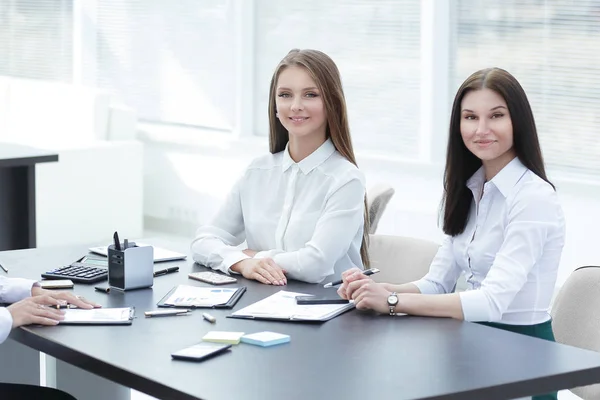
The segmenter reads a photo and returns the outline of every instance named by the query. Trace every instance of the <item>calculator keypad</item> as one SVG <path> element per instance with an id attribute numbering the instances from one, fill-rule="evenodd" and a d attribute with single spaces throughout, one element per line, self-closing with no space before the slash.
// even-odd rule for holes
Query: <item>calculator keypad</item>
<path id="1" fill-rule="evenodd" d="M 74 282 L 83 283 L 92 283 L 107 279 L 108 277 L 108 270 L 105 268 L 101 268 L 86 266 L 65 266 L 47 272 L 41 275 L 43 278 L 50 279 L 70 279 Z"/>

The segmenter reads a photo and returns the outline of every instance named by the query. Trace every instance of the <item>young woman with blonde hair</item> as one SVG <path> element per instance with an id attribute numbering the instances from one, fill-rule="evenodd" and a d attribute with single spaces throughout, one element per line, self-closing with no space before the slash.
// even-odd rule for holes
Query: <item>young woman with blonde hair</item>
<path id="1" fill-rule="evenodd" d="M 191 246 L 196 262 L 227 273 L 238 273 L 266 284 L 285 285 L 288 278 L 315 283 L 320 282 L 327 276 L 355 266 L 361 269 L 368 264 L 366 241 L 368 234 L 364 176 L 357 168 L 350 136 L 345 101 L 339 71 L 330 57 L 320 51 L 295 49 L 290 51 L 278 65 L 271 80 L 269 99 L 270 154 L 255 159 L 235 185 L 221 209 L 209 224 L 198 229 L 196 237 Z M 237 247 L 245 241 L 248 247 L 244 251 Z"/>

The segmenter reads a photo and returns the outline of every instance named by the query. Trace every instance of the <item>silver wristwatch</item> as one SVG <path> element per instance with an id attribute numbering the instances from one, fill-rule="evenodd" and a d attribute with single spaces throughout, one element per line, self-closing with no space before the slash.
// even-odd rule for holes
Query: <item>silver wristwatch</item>
<path id="1" fill-rule="evenodd" d="M 396 315 L 395 309 L 398 302 L 398 297 L 396 292 L 393 292 L 388 296 L 387 301 L 389 308 L 389 313 L 392 317 Z"/>

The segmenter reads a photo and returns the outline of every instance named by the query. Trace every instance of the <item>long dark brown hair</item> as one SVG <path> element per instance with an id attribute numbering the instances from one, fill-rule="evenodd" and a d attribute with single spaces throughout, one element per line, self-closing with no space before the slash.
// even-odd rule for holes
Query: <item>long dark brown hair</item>
<path id="1" fill-rule="evenodd" d="M 348 121 L 346 105 L 340 74 L 336 65 L 330 57 L 321 51 L 309 49 L 292 49 L 281 61 L 275 69 L 270 85 L 268 109 L 269 121 L 269 140 L 270 152 L 274 154 L 284 150 L 289 140 L 289 134 L 276 116 L 276 89 L 279 76 L 285 68 L 292 66 L 304 68 L 315 82 L 322 96 L 327 121 L 326 128 L 326 137 L 331 139 L 337 151 L 351 163 L 357 165 L 353 149 Z M 365 195 L 364 229 L 361 250 L 361 256 L 364 266 L 369 266 L 368 245 L 369 222 L 367 204 Z"/>
<path id="2" fill-rule="evenodd" d="M 443 229 L 446 234 L 455 236 L 463 232 L 466 226 L 473 197 L 466 185 L 467 181 L 482 166 L 482 161 L 470 151 L 466 147 L 462 138 L 460 129 L 461 119 L 461 106 L 464 96 L 471 91 L 487 88 L 492 90 L 501 96 L 506 101 L 513 128 L 513 146 L 516 154 L 523 165 L 554 187 L 547 178 L 533 114 L 525 92 L 517 80 L 508 72 L 499 68 L 489 68 L 477 71 L 467 78 L 458 90 L 453 103 L 451 114 L 445 171 L 444 176 L 444 196 L 442 204 L 443 220 Z"/>

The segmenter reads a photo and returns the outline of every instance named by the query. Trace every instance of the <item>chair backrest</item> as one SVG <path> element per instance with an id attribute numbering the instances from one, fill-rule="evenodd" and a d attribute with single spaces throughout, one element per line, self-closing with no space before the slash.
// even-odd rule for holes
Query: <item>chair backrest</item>
<path id="1" fill-rule="evenodd" d="M 553 331 L 557 342 L 581 348 L 600 352 L 600 267 L 594 266 L 579 268 L 573 271 L 558 293 L 551 310 Z M 572 392 L 583 399 L 600 399 L 600 384 L 571 389 Z"/>
<path id="2" fill-rule="evenodd" d="M 378 282 L 385 282 L 399 284 L 410 282 L 422 278 L 428 271 L 431 262 L 438 250 L 439 244 L 431 241 L 415 238 L 385 235 L 370 235 L 369 250 L 369 254 L 371 262 L 371 267 L 377 268 L 381 270 L 380 274 L 373 275 L 373 279 Z"/>
<path id="3" fill-rule="evenodd" d="M 369 214 L 369 222 L 370 226 L 369 233 L 374 234 L 383 213 L 392 196 L 394 195 L 395 191 L 391 186 L 384 184 L 376 184 L 367 191 L 367 203 Z"/>

